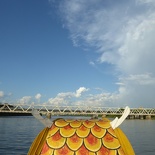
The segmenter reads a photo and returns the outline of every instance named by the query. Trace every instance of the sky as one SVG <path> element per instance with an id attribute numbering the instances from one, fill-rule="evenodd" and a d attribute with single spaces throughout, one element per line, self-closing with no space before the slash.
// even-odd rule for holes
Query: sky
<path id="1" fill-rule="evenodd" d="M 106 107 L 123 107 L 128 106 L 132 108 L 137 108 L 141 107 L 148 108 L 155 108 L 155 50 L 155 0 L 91 0 L 5 0 L 1 0 L 0 3 L 0 103 L 21 104 L 34 104 L 83 106 Z"/>

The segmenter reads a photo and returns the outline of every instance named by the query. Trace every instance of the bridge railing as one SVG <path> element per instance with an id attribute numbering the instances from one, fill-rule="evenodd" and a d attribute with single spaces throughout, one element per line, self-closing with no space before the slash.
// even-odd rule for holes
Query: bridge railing
<path id="1" fill-rule="evenodd" d="M 31 113 L 33 108 L 33 106 L 32 105 L 28 105 L 16 104 L 11 104 L 13 105 L 9 104 L 2 104 L 4 105 L 0 104 L 0 112 L 13 113 Z"/>
<path id="2" fill-rule="evenodd" d="M 95 114 L 113 115 L 122 115 L 124 111 L 124 108 L 114 107 L 99 107 L 81 106 L 63 106 L 51 105 L 47 105 L 39 104 L 41 105 L 31 104 L 11 104 L 0 104 L 0 112 L 15 113 L 31 113 L 31 112 L 33 108 L 37 109 L 40 113 L 49 113 L 52 115 L 77 115 L 84 114 L 82 115 Z M 155 109 L 153 108 L 131 108 L 130 113 L 130 115 L 154 115 L 155 117 Z"/>

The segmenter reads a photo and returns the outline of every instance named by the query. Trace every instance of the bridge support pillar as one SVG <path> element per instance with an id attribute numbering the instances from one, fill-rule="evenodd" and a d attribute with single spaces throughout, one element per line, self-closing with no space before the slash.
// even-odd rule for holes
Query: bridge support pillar
<path id="1" fill-rule="evenodd" d="M 139 116 L 140 119 L 144 119 L 144 116 L 142 115 Z"/>
<path id="2" fill-rule="evenodd" d="M 51 119 L 51 115 L 52 114 L 48 113 L 46 115 L 47 118 Z"/>
<path id="3" fill-rule="evenodd" d="M 146 118 L 147 119 L 151 119 L 151 115 L 147 115 Z"/>
<path id="4" fill-rule="evenodd" d="M 136 117 L 133 115 L 129 115 L 129 119 L 134 119 Z"/>
<path id="5" fill-rule="evenodd" d="M 135 119 L 140 119 L 140 116 L 139 115 L 135 115 Z"/>

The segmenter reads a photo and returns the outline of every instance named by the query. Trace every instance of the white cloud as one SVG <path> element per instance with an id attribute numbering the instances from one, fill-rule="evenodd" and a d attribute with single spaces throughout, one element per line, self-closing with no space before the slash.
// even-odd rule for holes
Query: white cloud
<path id="1" fill-rule="evenodd" d="M 117 102 L 118 98 L 118 95 L 116 94 L 104 93 L 100 93 L 98 94 L 91 94 L 82 100 L 79 100 L 74 103 L 76 105 L 92 107 L 92 106 L 97 107 L 104 107 L 102 106 L 106 107 L 117 106 L 116 102 L 117 104 L 118 100 Z"/>
<path id="2" fill-rule="evenodd" d="M 83 95 L 83 92 L 90 91 L 90 89 L 84 87 L 80 87 L 80 88 L 75 91 L 77 92 L 69 92 L 59 93 L 55 98 L 51 98 L 44 104 L 51 104 L 55 106 L 63 106 L 67 105 L 74 106 L 92 106 L 96 107 L 109 106 L 116 106 L 116 102 L 117 104 L 118 102 L 119 95 L 117 94 L 113 94 L 101 92 L 101 89 L 97 88 L 99 89 L 101 93 L 99 93 Z"/>
<path id="3" fill-rule="evenodd" d="M 62 5 L 61 4 L 61 9 L 63 13 L 65 21 L 64 25 L 68 28 L 71 33 L 71 37 L 74 44 L 77 45 L 84 44 L 84 43 L 89 45 L 90 46 L 94 46 L 98 48 L 98 50 L 103 51 L 108 50 L 110 45 L 111 49 L 116 46 L 116 45 L 119 41 L 120 38 L 117 38 L 119 32 L 124 20 L 127 20 L 123 17 L 120 21 L 116 20 L 121 16 L 121 13 L 117 11 L 117 8 L 113 7 L 111 10 L 101 7 L 103 5 L 104 7 L 103 1 L 99 0 L 98 1 L 82 0 L 74 1 L 76 0 L 70 0 L 68 1 L 64 1 Z M 129 7 L 127 7 L 122 10 L 122 14 L 124 11 Z M 113 42 L 113 44 L 110 43 Z"/>
<path id="4" fill-rule="evenodd" d="M 64 99 L 66 98 L 60 97 L 56 97 L 54 98 L 50 98 L 47 103 L 49 104 L 56 105 L 61 105 L 59 104 L 64 105 L 68 104 L 68 101 Z M 45 102 L 45 104 L 46 104 L 46 103 Z"/>
<path id="5" fill-rule="evenodd" d="M 111 0 L 113 1 L 105 0 L 106 1 L 98 0 L 95 1 L 91 0 L 63 0 L 60 5 L 63 21 L 65 26 L 70 32 L 70 36 L 74 44 L 74 45 L 83 46 L 96 47 L 96 52 L 100 53 L 100 57 L 98 58 L 98 62 L 103 63 L 112 64 L 116 69 L 112 72 L 117 72 L 118 78 L 118 93 L 111 93 L 104 98 L 103 99 L 102 94 L 98 95 L 105 101 L 110 101 L 114 99 L 117 102 L 121 104 L 134 104 L 138 106 L 154 106 L 155 98 L 154 94 L 155 90 L 155 72 L 154 68 L 155 64 L 154 57 L 155 59 L 155 42 L 154 44 L 155 36 L 155 0 L 141 0 L 119 1 Z M 97 96 L 93 95 L 89 101 L 89 102 L 94 101 L 98 104 Z M 94 66 L 96 61 L 97 60 L 93 60 L 89 63 Z"/>
<path id="6" fill-rule="evenodd" d="M 136 28 L 134 29 L 130 29 L 126 35 L 126 39 L 124 40 L 124 44 L 120 47 L 118 51 L 119 57 L 118 61 L 117 61 L 116 65 L 123 73 L 130 74 L 143 74 L 147 72 L 149 72 L 155 74 L 154 67 L 155 63 L 154 59 L 155 55 L 154 48 L 155 50 L 154 38 L 155 40 L 155 14 L 152 14 L 138 24 L 134 24 Z M 133 23 L 135 22 L 131 22 L 131 24 Z"/>
<path id="7" fill-rule="evenodd" d="M 128 82 L 132 81 L 135 85 L 146 85 L 144 86 L 149 85 L 155 85 L 155 77 L 153 77 L 149 74 L 147 72 L 147 74 L 133 75 L 128 76 L 130 77 L 124 78 L 120 78 L 120 82 L 121 80 L 123 83 L 123 80 L 125 84 L 128 80 Z"/>
<path id="8" fill-rule="evenodd" d="M 4 92 L 2 91 L 0 91 L 0 98 L 4 97 Z"/>
<path id="9" fill-rule="evenodd" d="M 84 88 L 86 87 L 80 87 L 77 91 L 76 89 L 75 97 L 77 97 L 77 98 L 81 96 L 82 93 L 88 91 L 89 89 Z"/>
<path id="10" fill-rule="evenodd" d="M 143 3 L 147 4 L 145 3 L 152 3 L 150 4 L 154 3 L 155 5 L 155 1 L 153 0 L 136 0 L 137 3 L 145 4 Z"/>
<path id="11" fill-rule="evenodd" d="M 29 104 L 32 98 L 31 96 L 25 96 L 21 98 L 21 100 L 20 98 L 18 102 L 21 104 Z"/>
<path id="12" fill-rule="evenodd" d="M 88 89 L 84 87 L 80 87 L 80 88 L 75 91 L 77 92 L 68 92 L 58 93 L 56 97 L 54 98 L 50 98 L 47 103 L 55 105 L 61 105 L 59 104 L 63 105 L 67 105 L 71 103 L 71 101 L 75 99 L 76 98 L 80 98 L 82 94 L 83 93 L 89 90 L 90 89 Z"/>
<path id="13" fill-rule="evenodd" d="M 88 63 L 93 66 L 95 66 L 95 62 L 91 61 Z"/>
<path id="14" fill-rule="evenodd" d="M 40 100 L 41 96 L 41 94 L 39 93 L 35 95 L 35 99 Z"/>
<path id="15" fill-rule="evenodd" d="M 155 76 L 153 76 L 149 74 L 144 74 L 140 75 L 131 75 L 127 77 L 124 77 L 120 78 L 121 84 L 119 88 L 119 92 L 118 94 L 119 100 L 121 103 L 125 103 L 132 106 L 133 107 L 154 107 L 154 103 L 155 97 L 154 99 L 155 85 Z"/>

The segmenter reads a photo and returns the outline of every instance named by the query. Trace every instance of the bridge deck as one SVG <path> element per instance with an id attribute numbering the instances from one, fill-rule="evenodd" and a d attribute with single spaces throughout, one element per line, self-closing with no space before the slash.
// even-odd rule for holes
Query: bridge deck
<path id="1" fill-rule="evenodd" d="M 6 104 L 0 104 L 0 113 L 17 113 L 30 114 L 33 108 L 37 109 L 40 113 L 49 113 L 52 115 L 122 115 L 124 111 L 124 108 L 112 107 L 98 107 L 80 106 L 60 106 L 42 105 L 30 105 L 12 104 L 14 105 Z M 128 115 L 141 116 L 139 115 L 146 116 L 155 116 L 155 109 L 153 108 L 131 108 L 130 110 L 130 114 Z"/>

